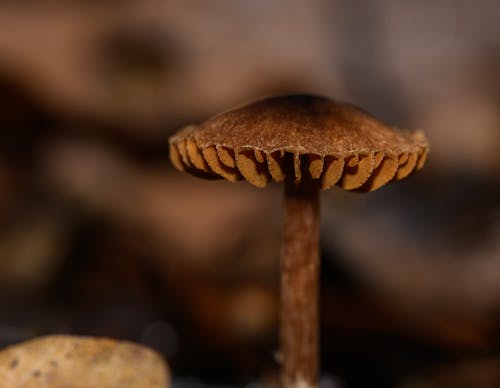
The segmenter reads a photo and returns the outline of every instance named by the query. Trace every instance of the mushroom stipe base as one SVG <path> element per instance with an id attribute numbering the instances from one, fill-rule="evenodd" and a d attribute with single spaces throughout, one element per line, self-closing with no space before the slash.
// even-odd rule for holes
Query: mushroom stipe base
<path id="1" fill-rule="evenodd" d="M 320 267 L 319 254 L 319 187 L 314 182 L 297 184 L 290 180 L 285 183 L 284 204 L 285 215 L 283 237 L 281 251 L 281 301 L 280 334 L 283 387 L 317 387 L 319 358 L 318 295 L 319 271 Z"/>

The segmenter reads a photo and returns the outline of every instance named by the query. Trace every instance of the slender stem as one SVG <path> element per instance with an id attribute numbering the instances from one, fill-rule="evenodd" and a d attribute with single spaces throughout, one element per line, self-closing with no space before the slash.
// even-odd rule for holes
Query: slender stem
<path id="1" fill-rule="evenodd" d="M 305 183 L 296 187 L 295 182 L 287 182 L 285 188 L 284 204 L 285 210 L 284 232 L 281 251 L 281 331 L 282 383 L 284 388 L 299 387 L 318 387 L 319 339 L 318 306 L 319 258 L 319 189 L 316 185 Z"/>

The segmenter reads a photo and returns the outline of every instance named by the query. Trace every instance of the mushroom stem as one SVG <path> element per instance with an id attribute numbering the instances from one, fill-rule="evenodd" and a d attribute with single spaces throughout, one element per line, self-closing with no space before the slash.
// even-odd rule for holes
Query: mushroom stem
<path id="1" fill-rule="evenodd" d="M 293 181 L 286 182 L 284 199 L 285 215 L 284 231 L 281 252 L 281 324 L 280 331 L 282 371 L 282 381 L 283 387 L 318 387 L 319 338 L 318 307 L 319 259 L 319 187 L 312 182 L 303 182 L 297 186 Z"/>

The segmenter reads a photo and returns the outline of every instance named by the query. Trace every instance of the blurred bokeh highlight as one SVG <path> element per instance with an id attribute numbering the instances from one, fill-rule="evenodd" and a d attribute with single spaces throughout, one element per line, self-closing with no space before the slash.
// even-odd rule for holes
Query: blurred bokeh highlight
<path id="1" fill-rule="evenodd" d="M 321 316 L 322 387 L 499 387 L 500 383 L 500 2 L 492 0 L 384 1 L 345 2 L 324 0 L 236 1 L 224 0 L 22 1 L 0 3 L 0 347 L 46 334 L 61 333 L 106 336 L 138 342 L 157 349 L 169 362 L 175 387 L 234 386 L 277 386 L 279 375 L 276 359 L 282 186 L 259 190 L 247 184 L 204 181 L 176 172 L 169 163 L 167 138 L 179 128 L 258 97 L 297 92 L 318 93 L 357 104 L 389 124 L 408 129 L 423 129 L 431 142 L 431 152 L 425 169 L 406 180 L 364 196 L 335 189 L 323 193 Z"/>

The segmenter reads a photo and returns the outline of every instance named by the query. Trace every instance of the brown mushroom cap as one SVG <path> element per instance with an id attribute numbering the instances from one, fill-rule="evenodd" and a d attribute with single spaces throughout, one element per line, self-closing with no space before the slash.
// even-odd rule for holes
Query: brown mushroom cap
<path id="1" fill-rule="evenodd" d="M 294 95 L 263 99 L 218 115 L 198 126 L 188 126 L 170 138 L 170 158 L 176 168 L 209 179 L 223 178 L 231 181 L 246 180 L 258 187 L 265 187 L 270 181 L 280 182 L 290 176 L 298 183 L 305 179 L 316 181 L 322 189 L 327 189 L 336 184 L 347 190 L 370 191 L 378 188 L 393 179 L 401 180 L 413 171 L 422 167 L 427 156 L 428 144 L 422 131 L 402 131 L 384 124 L 366 112 L 348 103 L 338 102 L 323 97 L 308 95 Z"/>

